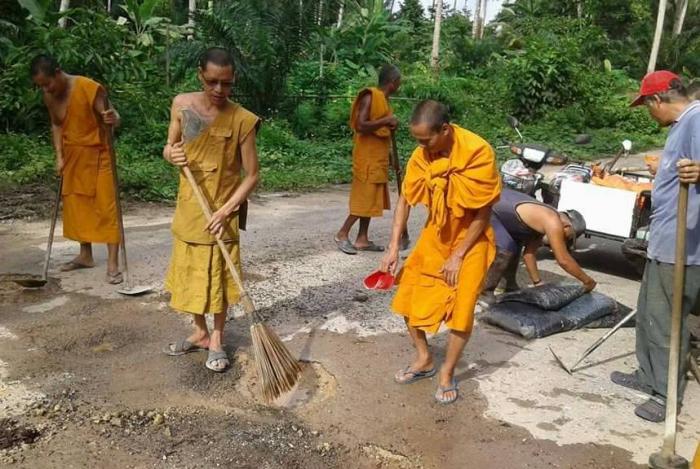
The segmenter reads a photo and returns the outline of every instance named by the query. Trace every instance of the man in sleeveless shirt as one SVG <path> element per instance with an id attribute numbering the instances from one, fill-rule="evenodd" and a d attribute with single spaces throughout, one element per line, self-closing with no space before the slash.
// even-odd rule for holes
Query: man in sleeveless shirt
<path id="1" fill-rule="evenodd" d="M 217 237 L 225 242 L 234 263 L 240 272 L 239 224 L 242 220 L 247 198 L 259 181 L 258 159 L 255 139 L 260 120 L 253 114 L 229 99 L 235 76 L 233 60 L 229 52 L 221 48 L 209 48 L 200 57 L 198 75 L 204 91 L 181 94 L 175 97 L 172 104 L 168 139 L 163 154 L 166 160 L 179 167 L 188 166 L 213 211 L 212 221 L 207 221 L 186 178 L 181 173 L 176 208 L 172 225 L 173 245 L 165 286 L 171 294 L 170 305 L 174 310 L 192 315 L 194 323 L 194 332 L 187 338 L 170 344 L 163 350 L 167 355 L 176 356 L 195 351 L 208 350 L 206 367 L 215 372 L 224 371 L 230 363 L 223 346 L 223 335 L 228 306 L 239 302 L 240 295 L 217 244 Z M 208 312 L 214 315 L 214 329 L 209 332 L 205 316 Z"/>
<path id="2" fill-rule="evenodd" d="M 103 125 L 118 126 L 120 122 L 119 114 L 106 99 L 106 92 L 100 84 L 86 77 L 66 74 L 53 57 L 46 55 L 37 55 L 30 64 L 30 74 L 33 81 L 43 92 L 43 99 L 50 116 L 53 142 L 56 155 L 56 168 L 58 175 L 62 176 L 63 236 L 80 243 L 80 252 L 77 257 L 61 266 L 61 272 L 94 267 L 92 243 L 106 243 L 108 247 L 107 280 L 111 285 L 123 282 L 118 263 L 118 248 L 120 239 L 110 155 Z"/>
<path id="3" fill-rule="evenodd" d="M 360 91 L 351 108 L 350 126 L 353 131 L 353 150 L 352 183 L 349 204 L 349 215 L 335 237 L 336 244 L 343 253 L 355 255 L 359 251 L 383 251 L 383 247 L 375 244 L 369 240 L 368 231 L 371 217 L 381 217 L 384 210 L 391 209 L 388 190 L 388 176 L 391 146 L 391 133 L 396 129 L 398 122 L 389 104 L 389 98 L 399 89 L 401 78 L 398 68 L 392 65 L 386 65 L 380 70 L 378 87 L 367 88 Z M 354 245 L 349 239 L 349 233 L 356 221 L 360 221 L 359 231 Z"/>
<path id="4" fill-rule="evenodd" d="M 534 285 L 538 285 L 542 283 L 537 264 L 536 253 L 546 236 L 557 263 L 568 273 L 582 283 L 588 292 L 595 288 L 596 282 L 582 270 L 569 251 L 573 246 L 577 237 L 585 231 L 585 223 L 581 215 L 575 211 L 558 212 L 549 206 L 538 202 L 535 198 L 505 187 L 501 193 L 501 198 L 493 207 L 491 222 L 496 234 L 497 256 L 489 271 L 480 302 L 483 306 L 494 302 L 494 291 L 504 276 L 506 280 L 506 290 L 519 290 L 515 277 L 521 252 L 529 275 Z"/>

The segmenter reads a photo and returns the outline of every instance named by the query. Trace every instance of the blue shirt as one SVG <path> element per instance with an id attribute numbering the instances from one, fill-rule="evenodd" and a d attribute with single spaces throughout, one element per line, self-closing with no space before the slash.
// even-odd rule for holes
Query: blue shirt
<path id="1" fill-rule="evenodd" d="M 671 264 L 675 264 L 675 243 L 679 189 L 679 179 L 676 165 L 679 160 L 685 158 L 700 162 L 700 102 L 694 100 L 683 112 L 671 127 L 663 152 L 652 190 L 652 208 L 649 245 L 647 254 L 649 259 Z M 700 184 L 690 184 L 687 220 L 686 247 L 687 265 L 700 265 Z"/>

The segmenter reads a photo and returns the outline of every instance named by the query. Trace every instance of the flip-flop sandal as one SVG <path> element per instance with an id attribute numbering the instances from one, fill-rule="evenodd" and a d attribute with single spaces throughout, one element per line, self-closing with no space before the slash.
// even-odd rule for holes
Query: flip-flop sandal
<path id="1" fill-rule="evenodd" d="M 87 265 L 78 263 L 74 261 L 70 261 L 63 264 L 58 268 L 62 272 L 67 272 L 75 270 L 84 269 L 94 268 L 94 265 L 92 266 Z"/>
<path id="2" fill-rule="evenodd" d="M 230 363 L 226 353 L 224 350 L 218 351 L 209 350 L 207 360 L 205 366 L 209 369 L 215 372 L 219 373 L 225 371 L 229 367 Z M 215 367 L 213 363 L 218 362 L 224 362 L 224 366 L 220 368 Z"/>
<path id="3" fill-rule="evenodd" d="M 122 283 L 123 281 L 123 276 L 121 272 L 114 273 L 116 274 L 107 273 L 106 280 L 108 284 L 117 285 Z"/>
<path id="4" fill-rule="evenodd" d="M 443 405 L 447 405 L 453 403 L 458 399 L 459 395 L 459 391 L 456 380 L 453 376 L 450 386 L 446 387 L 439 386 L 435 395 L 435 399 L 439 404 Z M 455 393 L 453 398 L 446 398 L 444 394 L 454 391 Z"/>
<path id="5" fill-rule="evenodd" d="M 189 353 L 194 352 L 205 351 L 209 349 L 201 347 L 191 343 L 186 338 L 175 343 L 170 343 L 162 350 L 164 354 L 171 356 L 180 356 Z"/>
<path id="6" fill-rule="evenodd" d="M 378 252 L 383 252 L 385 247 L 377 245 L 373 242 L 369 242 L 368 246 L 360 247 L 354 246 L 357 251 Z"/>
<path id="7" fill-rule="evenodd" d="M 410 384 L 423 379 L 429 378 L 435 375 L 436 371 L 434 367 L 429 370 L 423 371 L 415 371 L 411 370 L 410 365 L 405 368 L 399 371 L 394 377 L 395 382 L 398 384 Z M 409 374 L 411 376 L 406 379 L 400 379 L 399 374 L 402 378 Z"/>
<path id="8" fill-rule="evenodd" d="M 337 238 L 333 238 L 339 250 L 346 254 L 353 255 L 357 254 L 357 249 L 353 245 L 348 239 L 341 240 Z"/>

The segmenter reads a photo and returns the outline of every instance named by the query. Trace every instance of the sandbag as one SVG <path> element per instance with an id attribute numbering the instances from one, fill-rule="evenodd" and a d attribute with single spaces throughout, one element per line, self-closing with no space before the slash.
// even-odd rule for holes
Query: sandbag
<path id="1" fill-rule="evenodd" d="M 585 293 L 585 290 L 582 284 L 574 284 L 563 282 L 557 282 L 534 287 L 528 288 L 512 292 L 505 293 L 499 296 L 497 300 L 498 303 L 516 302 L 529 304 L 537 307 L 543 310 L 559 310 Z"/>
<path id="2" fill-rule="evenodd" d="M 608 329 L 614 326 L 631 312 L 631 308 L 618 303 L 617 310 L 609 315 L 604 316 L 589 323 L 584 326 L 587 329 Z M 636 325 L 636 316 L 635 315 L 620 327 L 627 328 L 634 328 Z"/>
<path id="3" fill-rule="evenodd" d="M 549 311 L 531 304 L 515 301 L 507 301 L 494 304 L 486 313 L 483 320 L 491 324 L 528 339 L 545 337 L 552 334 L 582 327 L 595 320 L 618 312 L 618 305 L 616 301 L 598 292 L 593 292 L 579 297 L 558 311 Z"/>

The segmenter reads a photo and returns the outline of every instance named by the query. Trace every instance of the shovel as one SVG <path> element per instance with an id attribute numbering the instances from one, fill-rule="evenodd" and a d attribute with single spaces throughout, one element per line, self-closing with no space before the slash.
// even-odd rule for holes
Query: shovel
<path id="1" fill-rule="evenodd" d="M 402 187 L 402 178 L 400 164 L 397 147 L 396 140 L 395 132 L 391 132 L 391 163 L 394 170 L 396 179 L 398 192 L 399 196 L 401 195 Z M 410 245 L 410 240 L 409 235 L 407 227 L 402 234 L 401 239 L 400 250 L 406 250 Z"/>
<path id="2" fill-rule="evenodd" d="M 36 288 L 43 287 L 47 282 L 48 271 L 54 236 L 55 227 L 58 215 L 61 197 L 63 178 L 62 175 L 59 179 L 50 229 L 42 276 L 38 279 L 34 277 L 18 278 L 13 279 L 14 282 L 25 288 Z"/>
<path id="3" fill-rule="evenodd" d="M 120 294 L 131 296 L 140 295 L 152 291 L 152 287 L 139 285 L 132 287 L 128 270 L 125 235 L 123 220 L 117 169 L 112 130 L 112 126 L 106 126 L 105 131 L 108 149 L 109 150 L 115 195 L 116 206 L 118 222 L 120 233 L 120 239 L 121 261 L 123 266 L 124 286 L 116 291 Z M 104 107 L 109 110 L 109 103 L 105 92 Z"/>
<path id="4" fill-rule="evenodd" d="M 681 325 L 682 319 L 683 296 L 685 281 L 686 247 L 687 214 L 689 186 L 687 183 L 681 183 L 678 202 L 676 234 L 676 246 L 674 270 L 671 321 L 671 329 L 667 389 L 667 395 L 664 440 L 660 451 L 652 454 L 649 459 L 649 467 L 653 469 L 686 468 L 690 467 L 688 461 L 676 453 L 677 412 Z"/>

